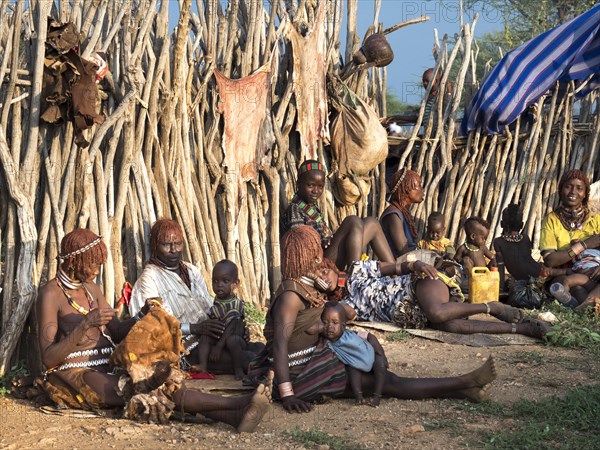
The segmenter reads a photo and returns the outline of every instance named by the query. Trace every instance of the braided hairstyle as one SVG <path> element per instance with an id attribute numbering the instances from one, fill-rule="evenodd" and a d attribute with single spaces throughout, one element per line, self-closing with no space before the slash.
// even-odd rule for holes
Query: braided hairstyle
<path id="1" fill-rule="evenodd" d="M 409 197 L 409 192 L 421 185 L 421 179 L 417 172 L 405 168 L 398 171 L 394 174 L 390 181 L 390 203 L 401 211 L 407 224 L 412 237 L 416 240 L 417 238 L 417 231 L 414 219 L 408 208 L 411 204 Z"/>
<path id="2" fill-rule="evenodd" d="M 323 251 L 321 245 L 320 235 L 310 226 L 306 225 L 299 225 L 292 228 L 282 236 L 281 241 L 283 250 L 281 260 L 282 275 L 284 279 L 291 279 L 309 275 L 315 272 L 319 264 L 322 264 L 323 256 Z"/>
<path id="3" fill-rule="evenodd" d="M 183 232 L 179 224 L 174 220 L 166 218 L 161 218 L 154 223 L 150 232 L 150 248 L 152 257 L 156 257 L 157 250 L 159 242 L 164 242 L 173 236 L 180 238 L 183 242 Z"/>
<path id="4" fill-rule="evenodd" d="M 568 181 L 573 179 L 577 179 L 582 180 L 585 186 L 586 192 L 584 198 L 582 202 L 583 206 L 587 208 L 591 188 L 589 179 L 587 175 L 584 171 L 580 170 L 567 170 L 562 176 L 559 182 L 558 187 L 559 196 L 564 186 Z"/>
<path id="5" fill-rule="evenodd" d="M 61 242 L 61 254 L 60 256 L 63 261 L 61 267 L 70 277 L 80 281 L 85 281 L 94 275 L 94 266 L 104 264 L 107 259 L 108 253 L 106 245 L 101 240 L 87 249 L 79 253 L 78 251 L 82 250 L 87 246 L 99 239 L 98 235 L 88 229 L 77 229 L 64 236 Z"/>

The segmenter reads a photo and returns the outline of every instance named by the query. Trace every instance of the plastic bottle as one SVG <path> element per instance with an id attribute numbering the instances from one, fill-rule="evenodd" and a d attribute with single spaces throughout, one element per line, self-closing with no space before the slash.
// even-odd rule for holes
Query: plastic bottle
<path id="1" fill-rule="evenodd" d="M 500 275 L 497 267 L 492 267 L 491 270 L 486 267 L 473 267 L 469 279 L 469 303 L 485 303 L 499 300 L 500 279 Z"/>
<path id="2" fill-rule="evenodd" d="M 549 287 L 550 294 L 565 306 L 572 307 L 576 307 L 578 304 L 577 300 L 567 291 L 563 284 L 559 283 L 554 283 Z"/>

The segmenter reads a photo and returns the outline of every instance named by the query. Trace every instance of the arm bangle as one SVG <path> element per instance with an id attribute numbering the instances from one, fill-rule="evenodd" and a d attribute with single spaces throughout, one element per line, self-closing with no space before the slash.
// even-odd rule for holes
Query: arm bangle
<path id="1" fill-rule="evenodd" d="M 290 396 L 294 396 L 295 395 L 292 387 L 292 383 L 290 382 L 279 383 L 279 389 L 280 397 L 283 398 Z"/>
<path id="2" fill-rule="evenodd" d="M 181 323 L 180 327 L 182 335 L 188 335 L 192 334 L 191 331 L 191 324 L 189 323 Z"/>
<path id="3" fill-rule="evenodd" d="M 142 319 L 145 315 L 146 314 L 143 314 L 141 310 L 133 316 L 136 322 L 137 322 Z"/>
<path id="4" fill-rule="evenodd" d="M 584 246 L 580 242 L 576 242 L 575 244 L 570 247 L 567 251 L 572 260 L 575 260 L 577 256 L 585 250 Z"/>

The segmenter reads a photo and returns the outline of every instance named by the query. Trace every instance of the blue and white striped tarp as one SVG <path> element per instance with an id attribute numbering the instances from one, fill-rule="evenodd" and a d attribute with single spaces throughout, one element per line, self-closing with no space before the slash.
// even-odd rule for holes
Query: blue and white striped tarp
<path id="1" fill-rule="evenodd" d="M 556 81 L 582 80 L 592 77 L 579 94 L 584 94 L 600 85 L 600 3 L 587 12 L 571 20 L 532 39 L 506 54 L 504 58 L 495 65 L 472 100 L 463 118 L 462 127 L 463 135 L 479 126 L 489 133 L 500 133 L 505 125 L 512 123 L 517 117 L 554 85 Z"/>

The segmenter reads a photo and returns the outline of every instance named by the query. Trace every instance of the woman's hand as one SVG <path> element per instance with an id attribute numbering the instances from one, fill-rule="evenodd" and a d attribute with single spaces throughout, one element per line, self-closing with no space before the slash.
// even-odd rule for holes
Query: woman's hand
<path id="1" fill-rule="evenodd" d="M 438 274 L 436 269 L 432 266 L 421 261 L 414 261 L 414 268 L 413 272 L 418 275 L 423 273 L 427 278 L 436 279 L 438 278 Z"/>
<path id="2" fill-rule="evenodd" d="M 85 317 L 83 324 L 86 329 L 98 328 L 103 327 L 109 323 L 115 315 L 117 310 L 112 308 L 97 308 L 90 311 Z"/>
<path id="3" fill-rule="evenodd" d="M 595 249 L 600 247 L 600 234 L 595 234 L 590 237 L 586 240 L 583 242 L 585 242 L 585 246 L 590 249 Z"/>
<path id="4" fill-rule="evenodd" d="M 285 410 L 290 413 L 302 413 L 309 412 L 313 409 L 311 404 L 299 399 L 294 395 L 293 395 L 282 398 L 282 403 Z"/>
<path id="5" fill-rule="evenodd" d="M 150 298 L 146 299 L 144 306 L 140 309 L 142 316 L 145 316 L 150 310 L 153 307 L 159 306 L 162 307 L 163 303 L 162 299 L 158 297 L 153 297 L 155 298 Z"/>

